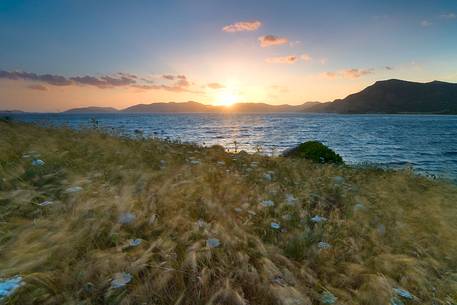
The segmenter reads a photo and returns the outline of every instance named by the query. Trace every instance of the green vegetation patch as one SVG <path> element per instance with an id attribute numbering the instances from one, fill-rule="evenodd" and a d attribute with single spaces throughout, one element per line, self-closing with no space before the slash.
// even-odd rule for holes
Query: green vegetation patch
<path id="1" fill-rule="evenodd" d="M 317 141 L 307 141 L 295 147 L 284 152 L 283 156 L 287 157 L 307 159 L 311 160 L 315 162 L 322 163 L 344 164 L 342 157 L 336 153 L 331 149 L 323 144 Z"/>

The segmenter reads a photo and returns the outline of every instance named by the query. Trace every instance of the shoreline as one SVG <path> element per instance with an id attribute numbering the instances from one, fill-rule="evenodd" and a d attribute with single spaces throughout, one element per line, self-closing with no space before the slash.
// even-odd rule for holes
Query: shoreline
<path id="1" fill-rule="evenodd" d="M 204 146 L 222 145 L 230 152 L 236 148 L 245 150 L 251 154 L 261 149 L 264 155 L 277 156 L 285 150 L 289 149 L 305 141 L 318 140 L 338 151 L 352 166 L 372 166 L 384 168 L 400 169 L 411 166 L 417 174 L 434 178 L 438 178 L 457 182 L 457 165 L 451 157 L 457 148 L 447 134 L 456 130 L 452 126 L 456 121 L 450 116 L 422 116 L 410 115 L 408 119 L 401 115 L 367 115 L 345 116 L 339 115 L 252 114 L 188 114 L 156 113 L 148 114 L 25 114 L 12 117 L 13 120 L 56 126 L 70 126 L 76 129 L 97 127 L 105 129 L 109 133 L 137 138 L 142 135 L 147 138 L 172 139 Z M 434 129 L 436 141 L 444 143 L 437 146 L 432 140 L 425 141 L 424 145 L 417 145 L 424 141 L 417 136 L 399 143 L 394 137 L 406 137 L 414 133 L 410 126 L 419 126 L 422 120 Z M 264 117 L 277 119 L 274 125 L 260 123 L 249 126 L 251 119 Z M 329 134 L 332 128 L 342 129 L 348 124 L 352 126 L 334 134 Z M 384 124 L 390 124 L 396 127 L 386 134 Z M 438 154 L 437 158 L 423 153 L 424 149 Z M 206 129 L 196 129 L 192 132 L 194 124 L 203 124 Z M 369 145 L 371 150 L 375 149 L 376 153 L 370 155 L 364 152 Z M 361 123 L 365 128 L 361 133 L 356 130 Z M 301 132 L 297 124 L 302 124 L 307 131 Z M 188 122 L 179 128 L 184 116 Z M 367 141 L 368 137 L 378 137 L 376 141 Z M 372 118 L 376 118 L 375 123 L 366 124 Z M 342 137 L 348 137 L 348 142 L 341 142 Z M 227 129 L 218 127 L 221 121 Z M 441 123 L 442 128 L 432 127 Z M 356 137 L 351 140 L 351 131 Z M 291 130 L 287 128 L 288 124 L 292 125 Z M 397 151 L 391 147 L 398 147 Z M 423 131 L 429 130 L 426 126 Z M 274 132 L 272 128 L 279 129 Z"/>

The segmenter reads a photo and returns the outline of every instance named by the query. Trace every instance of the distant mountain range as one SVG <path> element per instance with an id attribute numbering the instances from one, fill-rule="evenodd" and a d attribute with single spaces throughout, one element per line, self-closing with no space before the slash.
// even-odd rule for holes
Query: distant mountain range
<path id="1" fill-rule="evenodd" d="M 379 81 L 359 92 L 351 95 L 343 99 L 338 99 L 332 102 L 322 103 L 307 110 L 313 112 L 353 114 L 370 113 L 417 113 L 440 114 L 457 114 L 457 84 L 437 81 L 426 83 L 422 83 L 391 79 L 392 80 Z"/>
<path id="2" fill-rule="evenodd" d="M 90 107 L 76 108 L 65 111 L 65 113 L 190 113 L 229 112 L 247 113 L 302 112 L 355 114 L 374 113 L 415 113 L 438 114 L 457 114 L 457 84 L 437 81 L 422 83 L 393 79 L 389 80 L 379 81 L 357 93 L 352 94 L 343 99 L 338 99 L 332 102 L 321 103 L 317 102 L 307 102 L 300 105 L 272 105 L 264 103 L 238 103 L 228 107 L 203 104 L 191 101 L 180 103 L 171 102 L 165 103 L 137 104 L 121 110 L 110 107 Z"/>
<path id="3" fill-rule="evenodd" d="M 162 103 L 139 104 L 120 110 L 109 107 L 92 107 L 76 108 L 65 111 L 64 113 L 111 113 L 115 112 L 124 113 L 200 113 L 223 112 L 239 112 L 243 113 L 254 112 L 264 113 L 279 112 L 297 112 L 304 111 L 321 103 L 318 102 L 308 102 L 301 105 L 294 106 L 290 105 L 271 105 L 263 103 L 240 103 L 234 104 L 228 108 L 225 106 L 218 106 L 202 104 L 197 102 L 189 101 L 190 102 L 174 103 L 176 102 Z"/>

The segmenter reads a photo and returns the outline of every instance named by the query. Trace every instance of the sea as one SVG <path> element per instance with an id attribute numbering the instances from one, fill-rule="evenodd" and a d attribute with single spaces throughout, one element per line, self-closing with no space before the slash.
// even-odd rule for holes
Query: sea
<path id="1" fill-rule="evenodd" d="M 134 137 L 157 138 L 209 146 L 217 144 L 223 146 L 229 151 L 233 152 L 242 150 L 269 155 L 279 155 L 285 150 L 305 141 L 316 140 L 325 144 L 342 156 L 346 163 L 353 165 L 368 165 L 386 168 L 412 168 L 417 174 L 448 179 L 457 182 L 457 116 L 437 115 L 355 115 L 288 113 L 191 113 L 129 114 L 123 113 L 97 114 L 27 113 L 9 115 L 15 120 L 38 123 L 42 125 L 66 126 L 77 129 L 97 127 L 123 136 Z"/>

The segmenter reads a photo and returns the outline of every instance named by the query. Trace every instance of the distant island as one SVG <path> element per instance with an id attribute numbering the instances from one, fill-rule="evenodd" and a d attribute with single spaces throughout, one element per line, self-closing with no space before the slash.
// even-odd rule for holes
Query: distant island
<path id="1" fill-rule="evenodd" d="M 100 107 L 90 106 L 92 107 L 88 107 L 74 108 L 63 112 L 66 113 L 113 113 L 118 112 L 120 111 L 112 107 Z"/>
<path id="2" fill-rule="evenodd" d="M 69 114 L 96 113 L 212 113 L 216 112 L 247 113 L 277 113 L 298 112 L 321 113 L 362 114 L 457 114 L 457 84 L 438 81 L 434 81 L 426 83 L 413 82 L 394 79 L 377 81 L 377 82 L 359 92 L 350 95 L 343 99 L 338 99 L 331 102 L 308 102 L 298 105 L 273 105 L 265 103 L 237 103 L 228 107 L 203 104 L 194 101 L 184 102 L 164 102 L 145 104 L 138 104 L 119 110 L 112 107 L 85 107 L 69 109 L 63 112 Z M 22 111 L 17 110 L 9 111 L 4 110 L 0 113 L 17 113 Z"/>

